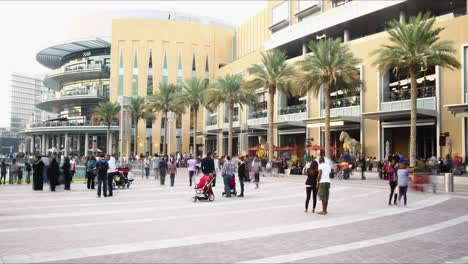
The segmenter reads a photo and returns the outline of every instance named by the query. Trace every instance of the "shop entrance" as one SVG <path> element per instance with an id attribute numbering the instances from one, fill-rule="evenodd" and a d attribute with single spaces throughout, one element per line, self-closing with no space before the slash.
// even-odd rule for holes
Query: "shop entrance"
<path id="1" fill-rule="evenodd" d="M 385 156 L 385 145 L 388 140 L 390 148 L 390 153 L 400 152 L 405 158 L 409 158 L 410 131 L 410 126 L 404 127 L 384 128 L 384 133 L 382 145 L 382 152 Z M 436 125 L 429 125 L 427 126 L 418 126 L 416 136 L 416 158 L 429 158 L 436 155 Z"/>

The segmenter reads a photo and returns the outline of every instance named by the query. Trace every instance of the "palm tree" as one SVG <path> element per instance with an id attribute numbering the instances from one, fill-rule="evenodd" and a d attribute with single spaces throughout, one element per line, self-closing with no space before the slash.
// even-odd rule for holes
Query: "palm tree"
<path id="1" fill-rule="evenodd" d="M 353 92 L 359 89 L 362 84 L 360 78 L 359 70 L 355 67 L 362 62 L 352 54 L 347 46 L 341 43 L 341 39 L 332 40 L 330 39 L 321 39 L 323 40 L 310 42 L 308 46 L 311 51 L 298 65 L 302 72 L 298 79 L 299 87 L 302 93 L 308 91 L 312 92 L 315 96 L 319 96 L 321 89 L 323 92 L 325 111 L 325 156 L 330 158 L 330 113 L 331 93 L 341 90 L 344 94 Z"/>
<path id="2" fill-rule="evenodd" d="M 118 115 L 120 111 L 120 105 L 116 102 L 103 102 L 99 103 L 92 117 L 93 122 L 98 123 L 102 123 L 106 125 L 107 127 L 107 143 L 106 147 L 107 149 L 107 153 L 111 153 L 110 142 L 110 126 L 115 123 L 119 121 L 118 116 Z"/>
<path id="3" fill-rule="evenodd" d="M 161 113 L 164 120 L 164 125 L 165 133 L 163 145 L 163 155 L 167 155 L 167 148 L 166 144 L 168 135 L 168 121 L 167 115 L 169 112 L 182 113 L 184 112 L 184 107 L 181 101 L 181 90 L 179 86 L 172 84 L 160 83 L 158 89 L 153 96 L 149 97 L 149 101 L 147 105 L 147 109 L 152 112 L 157 112 Z"/>
<path id="4" fill-rule="evenodd" d="M 276 49 L 262 54 L 261 64 L 256 64 L 250 67 L 248 70 L 252 77 L 248 82 L 248 87 L 257 88 L 266 88 L 269 96 L 268 101 L 268 134 L 267 138 L 268 146 L 268 156 L 270 160 L 273 158 L 273 134 L 274 112 L 274 101 L 277 90 L 285 92 L 289 94 L 293 91 L 293 81 L 296 74 L 294 67 L 286 63 L 287 57 L 285 52 Z"/>
<path id="5" fill-rule="evenodd" d="M 388 32 L 391 45 L 384 45 L 370 54 L 378 56 L 373 64 L 378 65 L 380 72 L 385 73 L 391 70 L 395 73 L 404 72 L 408 74 L 410 79 L 411 111 L 410 146 L 410 165 L 414 166 L 416 162 L 416 130 L 417 108 L 417 83 L 418 73 L 422 68 L 422 72 L 429 67 L 439 66 L 451 69 L 459 68 L 461 63 L 452 55 L 456 52 L 452 41 L 441 41 L 439 35 L 445 28 L 433 28 L 436 19 L 428 13 L 424 14 L 420 13 L 415 17 L 411 17 L 408 24 L 400 22 L 396 20 L 390 22 Z"/>
<path id="6" fill-rule="evenodd" d="M 196 148 L 196 135 L 197 131 L 198 113 L 200 106 L 204 105 L 205 94 L 208 87 L 204 79 L 194 77 L 190 79 L 185 80 L 182 87 L 182 94 L 181 98 L 184 104 L 190 106 L 194 113 L 194 130 L 193 139 L 194 145 Z"/>
<path id="7" fill-rule="evenodd" d="M 146 99 L 143 97 L 132 97 L 131 100 L 130 107 L 129 107 L 132 120 L 133 123 L 135 127 L 135 136 L 134 151 L 134 155 L 137 155 L 138 135 L 138 122 L 141 120 L 153 120 L 155 116 L 153 112 L 147 110 L 146 107 Z"/>
<path id="8" fill-rule="evenodd" d="M 227 103 L 228 129 L 228 155 L 232 156 L 233 152 L 232 142 L 233 111 L 235 105 L 238 104 L 242 108 L 244 104 L 249 104 L 253 103 L 256 98 L 255 93 L 252 89 L 244 87 L 244 82 L 242 76 L 237 74 L 227 74 L 227 75 L 218 77 L 217 81 L 206 91 L 206 101 L 210 108 L 214 109 L 218 106 L 223 103 Z"/>

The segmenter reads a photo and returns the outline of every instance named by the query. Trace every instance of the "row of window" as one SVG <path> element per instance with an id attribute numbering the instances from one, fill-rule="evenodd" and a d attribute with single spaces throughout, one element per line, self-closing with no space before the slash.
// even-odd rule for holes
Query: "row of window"
<path id="1" fill-rule="evenodd" d="M 132 89 L 131 96 L 139 96 L 138 87 L 139 87 L 138 80 L 139 69 L 138 68 L 138 55 L 135 49 L 133 64 L 132 79 Z M 117 91 L 119 96 L 123 96 L 124 82 L 124 69 L 123 52 L 121 51 L 119 56 L 118 87 Z M 149 55 L 149 61 L 147 69 L 148 74 L 147 91 L 146 95 L 153 95 L 153 67 L 152 50 L 150 50 Z M 163 58 L 162 69 L 162 82 L 167 83 L 169 78 L 168 73 L 168 65 L 167 52 L 165 49 Z M 177 70 L 177 85 L 182 85 L 183 80 L 183 76 L 182 67 L 183 67 L 181 54 L 179 51 Z M 195 53 L 192 57 L 191 76 L 195 77 L 197 71 Z M 209 75 L 209 71 L 208 56 L 206 56 L 205 65 L 205 79 L 208 79 Z"/>

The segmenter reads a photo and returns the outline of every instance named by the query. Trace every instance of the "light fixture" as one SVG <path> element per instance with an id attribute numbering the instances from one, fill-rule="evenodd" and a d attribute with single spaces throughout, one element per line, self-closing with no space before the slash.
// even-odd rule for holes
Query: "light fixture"
<path id="1" fill-rule="evenodd" d="M 309 124 L 308 123 L 307 128 L 311 128 L 324 127 L 325 125 L 325 123 L 317 123 L 313 124 Z M 344 125 L 344 121 L 332 121 L 334 122 L 330 122 L 330 126 L 342 126 Z"/>

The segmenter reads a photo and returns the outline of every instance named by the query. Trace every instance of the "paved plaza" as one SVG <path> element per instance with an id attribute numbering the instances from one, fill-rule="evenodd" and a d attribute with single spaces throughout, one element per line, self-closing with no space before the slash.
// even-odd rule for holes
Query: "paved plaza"
<path id="1" fill-rule="evenodd" d="M 187 172 L 181 170 L 176 178 L 176 187 L 161 186 L 153 179 L 137 179 L 130 189 L 114 191 L 114 197 L 98 198 L 81 183 L 73 183 L 71 192 L 65 192 L 61 189 L 54 193 L 47 191 L 33 192 L 30 185 L 0 185 L 0 260 L 4 263 L 57 262 L 64 263 L 103 263 L 154 262 L 197 263 L 201 262 L 220 263 L 277 263 L 290 262 L 323 263 L 356 262 L 431 263 L 450 262 L 457 263 L 468 262 L 468 196 L 466 192 L 452 194 L 409 192 L 409 207 L 387 206 L 388 190 L 387 182 L 375 179 L 364 181 L 354 179 L 347 181 L 333 181 L 328 216 L 304 212 L 304 176 L 290 176 L 277 178 L 261 177 L 260 189 L 254 189 L 255 183 L 246 183 L 245 198 L 221 198 L 222 182 L 219 177 L 215 189 L 216 201 L 192 203 L 193 189 L 188 186 Z"/>

